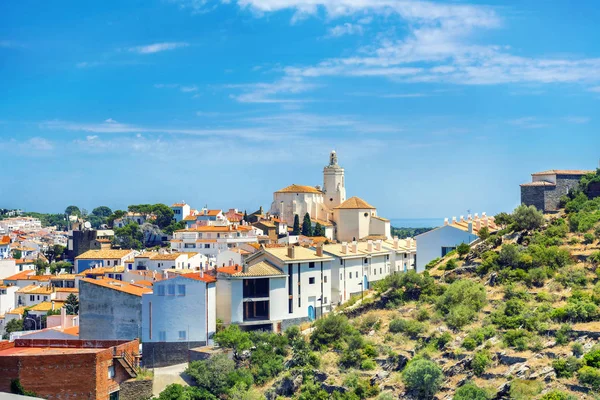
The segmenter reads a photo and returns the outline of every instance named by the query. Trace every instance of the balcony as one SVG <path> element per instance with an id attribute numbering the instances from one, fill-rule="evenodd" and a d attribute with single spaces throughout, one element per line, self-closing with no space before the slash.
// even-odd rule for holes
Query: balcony
<path id="1" fill-rule="evenodd" d="M 261 279 L 245 279 L 243 285 L 243 296 L 244 300 L 249 299 L 269 299 L 269 278 L 263 278 Z"/>
<path id="2" fill-rule="evenodd" d="M 270 319 L 269 314 L 269 301 L 262 300 L 260 301 L 244 301 L 243 322 L 246 323 L 251 323 L 263 321 L 267 321 Z"/>

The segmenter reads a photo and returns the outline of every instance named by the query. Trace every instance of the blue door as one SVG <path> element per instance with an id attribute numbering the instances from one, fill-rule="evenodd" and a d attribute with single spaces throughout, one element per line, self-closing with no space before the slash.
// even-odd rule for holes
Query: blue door
<path id="1" fill-rule="evenodd" d="M 364 290 L 368 290 L 369 288 L 369 284 L 368 280 L 367 275 L 364 275 L 363 282 L 363 288 Z"/>
<path id="2" fill-rule="evenodd" d="M 308 308 L 308 317 L 310 321 L 316 320 L 315 319 L 315 310 L 314 306 L 310 305 Z"/>

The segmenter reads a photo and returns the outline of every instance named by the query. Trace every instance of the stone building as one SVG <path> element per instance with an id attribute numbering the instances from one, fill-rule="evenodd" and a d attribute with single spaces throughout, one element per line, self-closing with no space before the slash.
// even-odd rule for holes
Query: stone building
<path id="1" fill-rule="evenodd" d="M 581 170 L 549 170 L 532 174 L 532 182 L 521 184 L 521 203 L 527 205 L 532 205 L 544 212 L 554 212 L 558 210 L 560 197 L 567 194 L 570 191 L 576 188 L 582 176 L 592 173 L 595 171 Z"/>

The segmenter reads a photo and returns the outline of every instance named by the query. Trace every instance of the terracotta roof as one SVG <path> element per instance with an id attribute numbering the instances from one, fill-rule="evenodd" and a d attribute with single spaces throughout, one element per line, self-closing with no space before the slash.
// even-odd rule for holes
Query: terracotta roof
<path id="1" fill-rule="evenodd" d="M 196 215 L 189 215 L 187 216 L 182 220 L 187 221 L 194 221 L 198 218 L 197 217 Z"/>
<path id="2" fill-rule="evenodd" d="M 186 256 L 186 258 L 190 258 L 196 255 L 198 253 L 188 253 L 182 252 L 180 253 L 174 253 L 158 254 L 152 257 L 152 260 L 175 260 L 181 256 Z"/>
<path id="3" fill-rule="evenodd" d="M 175 203 L 171 205 L 172 209 L 174 207 L 182 207 L 188 205 L 185 203 Z"/>
<path id="4" fill-rule="evenodd" d="M 355 196 L 348 199 L 344 202 L 338 206 L 333 209 L 376 209 L 365 201 Z"/>
<path id="5" fill-rule="evenodd" d="M 210 274 L 204 273 L 202 277 L 199 272 L 192 272 L 194 273 L 190 273 L 179 275 L 181 276 L 190 279 L 201 281 L 208 283 L 216 282 L 216 278 Z"/>
<path id="6" fill-rule="evenodd" d="M 0 245 L 6 245 L 10 244 L 10 237 L 8 236 L 1 236 L 0 239 Z"/>
<path id="7" fill-rule="evenodd" d="M 154 283 L 154 282 L 147 280 L 139 280 L 134 282 L 138 285 L 141 285 L 147 287 L 152 287 Z"/>
<path id="8" fill-rule="evenodd" d="M 275 193 L 309 193 L 322 194 L 323 192 L 315 188 L 316 187 L 301 185 L 293 184 L 289 186 L 279 190 Z"/>
<path id="9" fill-rule="evenodd" d="M 78 275 L 103 275 L 109 273 L 123 273 L 125 270 L 124 266 L 120 265 L 119 266 L 103 267 L 91 268 L 83 271 Z"/>
<path id="10" fill-rule="evenodd" d="M 58 310 L 63 307 L 65 302 L 63 301 L 54 300 L 52 301 L 45 301 L 35 305 L 28 310 L 32 311 L 41 311 L 46 312 L 52 310 Z"/>
<path id="11" fill-rule="evenodd" d="M 152 289 L 145 287 L 139 286 L 121 281 L 108 278 L 96 279 L 85 278 L 81 281 L 115 290 L 136 296 L 140 296 L 145 293 L 148 293 L 152 291 Z"/>
<path id="12" fill-rule="evenodd" d="M 76 276 L 75 274 L 60 274 L 58 275 L 54 275 L 50 277 L 51 282 L 52 281 L 57 280 L 74 280 Z"/>
<path id="13" fill-rule="evenodd" d="M 333 223 L 329 221 L 326 221 L 321 219 L 311 218 L 311 222 L 318 223 L 323 226 L 333 226 Z"/>
<path id="14" fill-rule="evenodd" d="M 90 250 L 76 257 L 76 260 L 83 259 L 119 259 L 125 257 L 129 255 L 134 251 L 132 250 L 117 250 L 107 249 L 105 250 Z"/>
<path id="15" fill-rule="evenodd" d="M 371 217 L 385 222 L 389 222 L 391 220 L 378 216 L 371 215 L 373 216 Z"/>
<path id="16" fill-rule="evenodd" d="M 269 276 L 284 275 L 283 271 L 269 263 L 264 261 L 262 261 L 248 267 L 245 273 L 243 267 L 238 265 L 232 266 L 228 266 L 217 269 L 217 272 L 226 274 L 230 275 L 234 277 L 246 277 Z"/>
<path id="17" fill-rule="evenodd" d="M 553 174 L 560 175 L 584 175 L 594 173 L 596 172 L 593 170 L 546 170 L 548 171 L 544 171 L 531 174 L 532 176 L 541 175 L 555 175 Z"/>
<path id="18" fill-rule="evenodd" d="M 71 293 L 77 293 L 80 291 L 76 288 L 62 288 L 58 287 L 54 289 L 56 292 Z"/>
<path id="19" fill-rule="evenodd" d="M 532 182 L 519 185 L 522 187 L 525 186 L 556 186 L 556 184 L 550 182 L 542 181 L 534 181 L 536 182 Z"/>
<path id="20" fill-rule="evenodd" d="M 73 326 L 73 327 L 61 329 L 57 329 L 66 334 L 74 336 L 79 337 L 79 326 Z"/>
<path id="21" fill-rule="evenodd" d="M 28 308 L 29 307 L 18 307 L 12 310 L 6 312 L 6 314 L 12 314 L 19 315 L 23 315 L 24 313 Z"/>
<path id="22" fill-rule="evenodd" d="M 39 294 L 48 295 L 52 293 L 53 291 L 51 287 L 47 286 L 41 286 L 36 284 L 32 284 L 24 287 L 18 290 L 17 293 L 26 294 Z"/>
<path id="23" fill-rule="evenodd" d="M 221 212 L 221 210 L 206 210 L 203 214 L 203 215 L 210 216 L 216 216 L 220 214 Z"/>
<path id="24" fill-rule="evenodd" d="M 17 265 L 20 264 L 33 264 L 34 262 L 34 260 L 16 259 L 15 262 Z"/>
<path id="25" fill-rule="evenodd" d="M 31 270 L 25 270 L 11 276 L 4 278 L 5 281 L 10 280 L 26 280 L 32 278 L 37 278 L 35 271 Z"/>
<path id="26" fill-rule="evenodd" d="M 237 226 L 237 228 L 230 225 L 228 226 L 201 226 L 194 228 L 179 230 L 175 232 L 228 232 L 245 231 L 249 231 L 253 228 L 251 226 L 241 225 Z"/>

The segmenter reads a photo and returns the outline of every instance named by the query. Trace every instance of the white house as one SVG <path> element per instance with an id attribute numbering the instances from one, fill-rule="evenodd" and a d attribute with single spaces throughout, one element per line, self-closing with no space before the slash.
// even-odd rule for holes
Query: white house
<path id="1" fill-rule="evenodd" d="M 0 284 L 0 315 L 4 315 L 6 312 L 15 308 L 15 297 L 16 299 L 15 292 L 20 288 L 14 285 Z"/>
<path id="2" fill-rule="evenodd" d="M 9 236 L 0 236 L 0 260 L 10 258 L 12 257 L 10 246 L 11 241 Z"/>
<path id="3" fill-rule="evenodd" d="M 478 239 L 478 233 L 481 228 L 486 227 L 491 231 L 497 230 L 493 217 L 489 217 L 483 212 L 481 219 L 476 213 L 474 219 L 470 215 L 465 219 L 462 215 L 458 221 L 455 216 L 450 223 L 447 217 L 443 226 L 437 228 L 419 235 L 415 237 L 417 249 L 417 272 L 421 272 L 425 270 L 425 266 L 431 261 L 444 256 L 455 249 L 462 243 L 470 244 L 474 241 Z"/>
<path id="4" fill-rule="evenodd" d="M 32 284 L 18 289 L 15 293 L 15 302 L 17 307 L 29 307 L 34 306 L 43 302 L 50 301 L 53 297 L 53 288 L 49 285 L 36 284 Z"/>
<path id="5" fill-rule="evenodd" d="M 352 296 L 369 289 L 370 283 L 375 282 L 382 279 L 391 273 L 391 254 L 390 250 L 383 247 L 381 241 L 370 241 L 364 242 L 356 242 L 324 245 L 322 250 L 326 253 L 334 257 L 332 265 L 332 291 L 331 295 L 334 303 L 338 304 L 346 301 Z"/>
<path id="6" fill-rule="evenodd" d="M 258 236 L 262 235 L 262 231 L 249 225 L 241 224 L 242 225 L 235 224 L 226 226 L 198 226 L 194 228 L 175 231 L 173 239 L 170 241 L 172 250 L 179 252 L 197 252 L 207 256 L 215 256 L 220 252 L 240 246 L 244 244 L 258 243 Z"/>
<path id="7" fill-rule="evenodd" d="M 90 250 L 80 255 L 75 258 L 75 271 L 80 272 L 87 269 L 95 267 L 107 267 L 120 265 L 124 265 L 124 261 L 132 258 L 138 253 L 133 250 L 123 250 L 103 249 L 101 250 Z"/>
<path id="8" fill-rule="evenodd" d="M 351 241 L 363 239 L 373 236 L 384 238 L 391 238 L 390 227 L 390 221 L 384 218 L 377 216 L 376 208 L 372 206 L 365 201 L 357 197 L 352 197 L 333 209 L 333 218 L 337 226 L 337 231 L 336 236 L 338 241 Z"/>
<path id="9" fill-rule="evenodd" d="M 207 344 L 216 331 L 216 278 L 201 271 L 193 273 L 181 275 L 174 278 L 155 282 L 151 293 L 142 294 L 142 337 L 145 366 L 154 367 L 179 363 L 188 361 L 188 348 L 202 346 Z"/>
<path id="10" fill-rule="evenodd" d="M 180 202 L 182 203 L 178 203 L 172 204 L 170 208 L 173 210 L 174 214 L 174 218 L 176 222 L 182 221 L 183 220 L 188 216 L 190 215 L 191 210 L 190 206 L 186 203 L 184 202 Z"/>
<path id="11" fill-rule="evenodd" d="M 320 247 L 315 250 L 297 246 L 273 247 L 263 249 L 247 259 L 248 266 L 247 271 L 241 270 L 231 274 L 232 279 L 241 279 L 246 295 L 241 291 L 239 286 L 232 286 L 232 302 L 237 299 L 237 303 L 242 302 L 245 308 L 236 308 L 238 314 L 232 314 L 232 322 L 242 319 L 244 325 L 270 326 L 273 330 L 278 331 L 292 325 L 313 319 L 322 313 L 328 312 L 331 308 L 331 267 L 332 257 L 324 254 Z M 260 298 L 261 303 L 245 305 L 257 300 L 253 296 Z M 223 269 L 221 267 L 219 276 L 222 276 Z M 251 296 L 247 293 L 259 293 Z M 268 296 L 263 295 L 268 292 Z"/>
<path id="12" fill-rule="evenodd" d="M 416 255 L 416 242 L 413 238 L 402 239 L 398 239 L 398 237 L 394 237 L 394 239 L 383 241 L 383 247 L 391 251 L 391 272 L 405 272 L 415 269 Z"/>
<path id="13" fill-rule="evenodd" d="M 139 255 L 135 256 L 133 260 L 126 260 L 125 263 L 127 270 L 141 270 L 162 271 L 168 269 L 181 269 L 198 270 L 203 266 L 207 260 L 206 256 L 195 252 L 172 252 L 168 253 L 146 252 Z"/>

